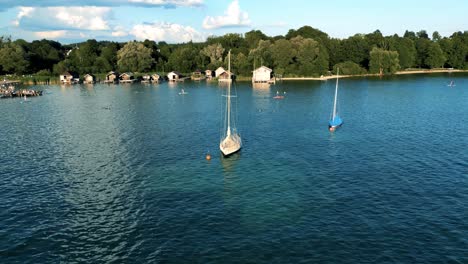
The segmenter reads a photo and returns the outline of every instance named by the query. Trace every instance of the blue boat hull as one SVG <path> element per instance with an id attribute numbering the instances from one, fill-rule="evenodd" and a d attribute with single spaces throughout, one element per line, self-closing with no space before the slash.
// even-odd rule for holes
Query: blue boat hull
<path id="1" fill-rule="evenodd" d="M 342 119 L 338 116 L 337 115 L 334 119 L 329 121 L 329 128 L 334 128 L 332 129 L 340 127 L 343 123 Z"/>

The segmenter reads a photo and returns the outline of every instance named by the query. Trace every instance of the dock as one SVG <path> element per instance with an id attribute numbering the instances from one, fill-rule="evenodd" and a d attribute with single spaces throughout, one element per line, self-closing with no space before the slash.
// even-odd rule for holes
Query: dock
<path id="1" fill-rule="evenodd" d="M 0 98 L 2 99 L 6 98 L 25 97 L 29 97 L 42 96 L 42 90 L 37 91 L 35 90 L 28 90 L 24 89 L 17 91 L 15 91 L 11 89 L 0 89 Z"/>

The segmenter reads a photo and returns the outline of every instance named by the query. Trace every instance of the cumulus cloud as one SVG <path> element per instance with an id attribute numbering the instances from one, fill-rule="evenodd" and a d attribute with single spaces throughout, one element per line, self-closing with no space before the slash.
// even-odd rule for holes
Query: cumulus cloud
<path id="1" fill-rule="evenodd" d="M 21 7 L 17 19 L 14 24 L 24 29 L 35 30 L 41 30 L 43 29 L 54 30 L 79 29 L 95 31 L 96 30 L 108 30 L 109 26 L 107 20 L 111 15 L 111 8 L 107 7 L 86 6 L 84 7 L 51 7 L 43 8 Z"/>
<path id="2" fill-rule="evenodd" d="M 228 7 L 223 16 L 218 16 L 214 17 L 208 16 L 204 19 L 203 24 L 203 28 L 208 29 L 213 29 L 226 27 L 230 27 L 249 26 L 251 22 L 248 16 L 247 12 L 241 10 L 239 4 L 239 0 L 234 0 Z"/>
<path id="3" fill-rule="evenodd" d="M 185 26 L 177 24 L 160 22 L 149 24 L 148 23 L 135 25 L 132 29 L 130 33 L 140 40 L 147 39 L 157 41 L 165 41 L 171 43 L 187 42 L 191 41 L 198 42 L 203 41 L 207 38 L 203 34 L 197 31 L 193 28 L 189 26 Z"/>
<path id="4" fill-rule="evenodd" d="M 6 9 L 23 6 L 38 7 L 70 6 L 96 6 L 107 7 L 129 5 L 129 6 L 134 5 L 150 7 L 155 7 L 172 8 L 184 6 L 203 6 L 203 0 L 0 0 L 0 11 Z"/>
<path id="5" fill-rule="evenodd" d="M 114 37 L 124 37 L 128 35 L 128 33 L 124 28 L 120 26 L 116 26 L 115 28 L 114 26 L 113 32 L 110 34 Z"/>
<path id="6" fill-rule="evenodd" d="M 35 32 L 34 35 L 39 38 L 44 39 L 56 39 L 65 37 L 67 33 L 67 31 L 63 30 L 57 30 L 55 31 L 43 31 Z"/>
<path id="7" fill-rule="evenodd" d="M 190 6 L 195 7 L 204 5 L 202 0 L 128 0 L 129 3 L 142 4 L 142 5 L 153 6 L 157 6 L 169 8 L 173 7 L 184 6 Z"/>

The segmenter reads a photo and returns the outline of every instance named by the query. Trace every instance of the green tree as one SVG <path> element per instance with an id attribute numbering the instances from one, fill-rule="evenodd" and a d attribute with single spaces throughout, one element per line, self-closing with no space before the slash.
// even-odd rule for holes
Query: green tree
<path id="1" fill-rule="evenodd" d="M 403 37 L 406 38 L 408 38 L 414 41 L 416 41 L 417 37 L 415 32 L 406 30 Z"/>
<path id="2" fill-rule="evenodd" d="M 290 40 L 294 49 L 297 50 L 297 54 L 295 60 L 297 63 L 298 70 L 300 75 L 307 76 L 318 76 L 324 74 L 328 71 L 328 54 L 324 46 L 318 42 L 312 39 L 308 38 L 304 38 L 300 36 L 295 37 Z"/>
<path id="3" fill-rule="evenodd" d="M 446 63 L 448 67 L 454 67 L 452 68 L 462 69 L 466 67 L 467 60 L 468 56 L 468 43 L 464 42 L 462 33 L 457 33 L 448 38 L 444 38 L 438 42 L 441 48 L 446 55 L 447 59 Z"/>
<path id="4" fill-rule="evenodd" d="M 93 66 L 98 56 L 99 48 L 97 41 L 93 39 L 90 39 L 83 43 L 76 49 L 72 51 L 73 56 L 70 56 L 71 62 L 75 67 L 80 74 L 90 73 L 94 70 Z"/>
<path id="5" fill-rule="evenodd" d="M 413 41 L 409 38 L 398 38 L 396 41 L 394 49 L 398 52 L 399 56 L 399 62 L 402 69 L 406 69 L 414 66 L 416 57 L 416 49 Z"/>
<path id="6" fill-rule="evenodd" d="M 188 73 L 192 72 L 197 69 L 197 63 L 196 63 L 198 55 L 198 51 L 192 47 L 188 46 L 181 46 L 173 51 L 170 56 L 168 62 L 168 66 L 172 68 L 172 70 L 176 70 L 184 73 Z"/>
<path id="7" fill-rule="evenodd" d="M 442 68 L 446 60 L 446 58 L 439 44 L 434 42 L 429 45 L 427 52 L 427 56 L 425 62 L 425 64 L 431 68 Z"/>
<path id="8" fill-rule="evenodd" d="M 329 67 L 345 61 L 345 55 L 343 54 L 342 47 L 342 42 L 340 39 L 336 39 L 332 38 L 334 39 L 330 39 L 328 48 L 329 56 Z"/>
<path id="9" fill-rule="evenodd" d="M 351 61 L 356 63 L 360 65 L 365 68 L 367 68 L 369 63 L 369 54 L 370 48 L 366 38 L 363 35 L 357 34 L 347 39 L 343 40 L 342 45 L 342 50 L 344 57 L 343 59 L 346 61 Z"/>
<path id="10" fill-rule="evenodd" d="M 123 46 L 117 53 L 117 64 L 120 71 L 144 72 L 150 69 L 155 59 L 151 58 L 152 50 L 146 47 L 142 43 L 136 42 L 129 42 Z"/>
<path id="11" fill-rule="evenodd" d="M 380 31 L 378 30 L 377 30 L 372 33 L 368 34 L 365 35 L 365 37 L 370 48 L 374 47 L 385 48 L 385 41 L 384 37 Z"/>
<path id="12" fill-rule="evenodd" d="M 346 61 L 346 62 L 339 63 L 333 66 L 333 72 L 337 72 L 338 67 L 340 70 L 340 74 L 347 75 L 356 75 L 365 74 L 366 72 L 366 70 L 360 66 L 360 65 L 350 61 Z"/>
<path id="13" fill-rule="evenodd" d="M 428 66 L 425 64 L 428 52 L 428 49 L 431 44 L 431 41 L 427 38 L 420 38 L 418 39 L 417 39 L 415 44 L 416 52 L 416 56 L 415 63 L 416 61 L 416 66 L 423 68 L 427 68 Z"/>
<path id="14" fill-rule="evenodd" d="M 59 62 L 53 66 L 53 73 L 57 75 L 59 75 L 66 71 L 72 70 L 71 67 L 70 63 L 68 59 L 66 59 L 64 60 Z"/>
<path id="15" fill-rule="evenodd" d="M 441 40 L 442 38 L 438 31 L 434 31 L 432 35 L 432 40 L 435 42 L 437 42 Z"/>
<path id="16" fill-rule="evenodd" d="M 28 57 L 29 57 L 30 65 L 31 72 L 37 72 L 43 69 L 51 71 L 53 69 L 53 65 L 57 63 L 63 59 L 63 49 L 61 44 L 57 42 L 43 39 L 44 40 L 34 40 L 30 45 L 30 49 Z"/>
<path id="17" fill-rule="evenodd" d="M 291 41 L 285 39 L 281 39 L 276 41 L 270 46 L 269 50 L 273 61 L 273 65 L 266 65 L 274 68 L 275 72 L 279 74 L 285 74 L 286 69 L 288 69 L 290 64 L 294 63 L 293 59 L 297 56 L 297 50 L 293 49 Z M 258 66 L 263 66 L 261 65 L 255 65 Z"/>
<path id="18" fill-rule="evenodd" d="M 369 64 L 370 68 L 369 71 L 372 73 L 388 74 L 392 74 L 396 72 L 400 67 L 399 65 L 398 52 L 394 51 L 389 51 L 374 47 L 370 53 L 370 60 Z"/>
<path id="19" fill-rule="evenodd" d="M 8 40 L 2 43 L 0 49 L 0 64 L 1 70 L 5 73 L 11 73 L 22 74 L 26 72 L 28 67 L 29 62 L 27 61 L 26 56 L 27 55 L 23 48 L 18 44 L 10 41 L 12 40 Z"/>
<path id="20" fill-rule="evenodd" d="M 231 60 L 232 60 L 232 65 L 233 69 L 238 75 L 247 76 L 251 76 L 252 67 L 249 61 L 247 56 L 242 53 L 238 53 L 240 54 L 236 54 Z"/>
<path id="21" fill-rule="evenodd" d="M 219 67 L 222 61 L 223 55 L 225 50 L 220 43 L 210 45 L 206 46 L 201 50 L 201 54 L 206 56 L 210 58 L 210 62 L 213 68 L 214 67 Z"/>
<path id="22" fill-rule="evenodd" d="M 286 35 L 286 39 L 290 39 L 294 38 L 298 36 L 302 36 L 304 38 L 308 38 L 313 39 L 324 44 L 326 43 L 329 38 L 328 34 L 324 32 L 309 26 L 304 26 L 296 30 L 292 29 L 290 29 Z"/>
<path id="23" fill-rule="evenodd" d="M 117 52 L 120 48 L 119 44 L 114 42 L 112 42 L 105 44 L 101 49 L 101 50 L 99 58 L 101 58 L 99 63 L 97 66 L 95 63 L 94 67 L 97 72 L 101 72 L 101 73 L 110 71 L 110 70 L 115 70 L 117 67 Z M 104 64 L 109 65 L 111 69 L 109 70 L 106 70 L 99 68 L 101 63 L 103 62 L 104 59 L 107 63 Z"/>
<path id="24" fill-rule="evenodd" d="M 251 49 L 255 48 L 258 46 L 258 42 L 261 40 L 266 40 L 269 38 L 264 33 L 259 30 L 253 30 L 244 34 L 245 41 L 248 48 Z"/>
<path id="25" fill-rule="evenodd" d="M 272 44 L 270 40 L 260 40 L 257 47 L 254 49 L 250 50 L 249 54 L 249 58 L 257 65 L 257 61 L 259 64 L 271 67 L 273 64 L 273 59 L 271 49 Z"/>

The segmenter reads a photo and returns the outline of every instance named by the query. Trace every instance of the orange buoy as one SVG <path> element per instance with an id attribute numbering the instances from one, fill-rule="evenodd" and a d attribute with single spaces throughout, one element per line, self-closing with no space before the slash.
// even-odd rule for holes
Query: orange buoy
<path id="1" fill-rule="evenodd" d="M 206 155 L 206 160 L 211 160 L 211 155 L 209 154 Z"/>

